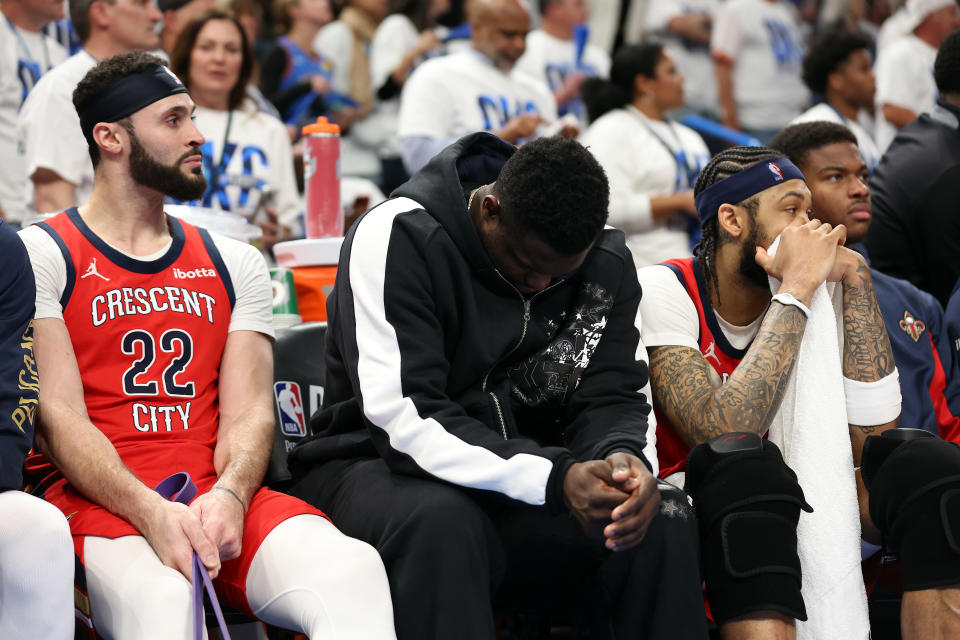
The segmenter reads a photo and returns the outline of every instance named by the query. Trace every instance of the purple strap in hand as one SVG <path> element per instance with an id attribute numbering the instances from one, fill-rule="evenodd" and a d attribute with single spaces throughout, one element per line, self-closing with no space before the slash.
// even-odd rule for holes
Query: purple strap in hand
<path id="1" fill-rule="evenodd" d="M 194 622 L 194 640 L 202 640 L 204 624 L 203 592 L 205 588 L 213 607 L 223 639 L 230 640 L 230 636 L 208 571 L 194 551 L 192 557 L 192 582 L 194 598 L 193 604 Z M 166 499 L 187 505 L 197 495 L 198 489 L 187 472 L 178 472 L 167 477 L 156 486 L 155 490 Z"/>

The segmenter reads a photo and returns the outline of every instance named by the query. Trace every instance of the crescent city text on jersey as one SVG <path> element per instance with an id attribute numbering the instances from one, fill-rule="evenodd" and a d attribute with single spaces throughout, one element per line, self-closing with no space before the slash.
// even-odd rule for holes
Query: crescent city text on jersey
<path id="1" fill-rule="evenodd" d="M 216 299 L 208 294 L 179 287 L 168 286 L 147 288 L 137 287 L 124 287 L 112 289 L 91 299 L 91 314 L 93 326 L 101 326 L 109 320 L 132 315 L 146 315 L 151 313 L 168 311 L 196 316 L 201 318 L 205 317 L 212 325 L 214 321 L 213 315 Z"/>

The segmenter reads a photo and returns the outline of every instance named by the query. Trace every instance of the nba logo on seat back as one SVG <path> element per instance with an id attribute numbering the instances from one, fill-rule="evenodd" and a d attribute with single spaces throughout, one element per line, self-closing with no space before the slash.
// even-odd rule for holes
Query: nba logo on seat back
<path id="1" fill-rule="evenodd" d="M 281 432 L 288 436 L 302 437 L 306 435 L 307 431 L 300 387 L 296 382 L 279 381 L 274 384 L 275 398 L 281 425 Z"/>

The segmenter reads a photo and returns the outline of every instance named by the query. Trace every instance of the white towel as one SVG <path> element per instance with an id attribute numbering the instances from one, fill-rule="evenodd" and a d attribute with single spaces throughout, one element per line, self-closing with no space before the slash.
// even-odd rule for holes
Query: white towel
<path id="1" fill-rule="evenodd" d="M 808 616 L 807 622 L 797 622 L 797 640 L 867 640 L 870 636 L 867 602 L 860 566 L 860 522 L 851 448 L 846 414 L 837 316 L 825 284 L 815 291 L 796 364 L 787 384 L 783 401 L 769 428 L 768 439 L 779 446 L 788 465 L 796 472 L 806 500 L 815 509 L 812 514 L 802 513 L 798 527 L 798 548 L 802 570 L 802 592 Z M 781 283 L 770 277 L 771 290 L 776 293 Z M 779 243 L 779 236 L 767 252 L 773 255 Z"/>

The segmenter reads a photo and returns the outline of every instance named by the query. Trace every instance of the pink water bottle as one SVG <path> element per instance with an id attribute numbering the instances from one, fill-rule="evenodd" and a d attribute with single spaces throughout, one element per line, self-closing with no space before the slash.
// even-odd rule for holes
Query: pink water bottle
<path id="1" fill-rule="evenodd" d="M 340 125 L 328 122 L 326 117 L 319 117 L 316 123 L 303 127 L 304 145 L 305 225 L 307 238 L 343 237 L 344 216 L 340 203 Z"/>

